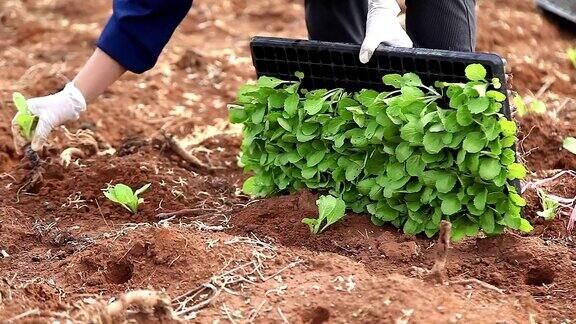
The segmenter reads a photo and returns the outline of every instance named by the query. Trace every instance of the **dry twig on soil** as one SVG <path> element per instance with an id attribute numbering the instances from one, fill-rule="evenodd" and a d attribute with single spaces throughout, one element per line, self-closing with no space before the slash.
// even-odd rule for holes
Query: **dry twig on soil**
<path id="1" fill-rule="evenodd" d="M 504 290 L 485 282 L 475 278 L 471 278 L 473 279 L 466 279 L 454 280 L 450 281 L 450 284 L 467 284 L 465 285 L 472 284 L 476 284 L 487 289 L 495 291 L 501 294 L 504 294 Z"/>
<path id="2" fill-rule="evenodd" d="M 101 324 L 116 323 L 123 322 L 129 308 L 136 307 L 139 313 L 150 314 L 154 314 L 157 320 L 168 318 L 173 321 L 178 321 L 172 309 L 169 296 L 162 292 L 147 290 L 136 290 L 125 293 L 115 301 L 109 304 L 103 301 L 94 304 L 81 306 L 79 312 L 73 316 L 76 321 Z"/>
<path id="3" fill-rule="evenodd" d="M 191 319 L 196 316 L 196 312 L 213 303 L 216 298 L 222 293 L 227 293 L 233 295 L 238 295 L 240 294 L 232 289 L 238 285 L 247 285 L 254 284 L 258 282 L 265 282 L 279 275 L 285 271 L 302 263 L 303 261 L 299 259 L 293 261 L 269 275 L 265 274 L 264 270 L 270 267 L 266 263 L 276 258 L 276 248 L 272 245 L 261 240 L 255 236 L 251 237 L 236 237 L 224 242 L 225 245 L 240 244 L 247 244 L 256 247 L 253 251 L 251 260 L 241 263 L 229 261 L 223 269 L 221 273 L 213 276 L 209 281 L 194 289 L 172 300 L 172 304 L 176 315 L 181 316 L 186 319 Z M 257 317 L 259 310 L 252 314 L 253 320 Z M 224 270 L 234 263 L 237 265 L 228 270 Z"/>
<path id="4" fill-rule="evenodd" d="M 447 258 L 448 251 L 450 247 L 450 242 L 451 232 L 452 226 L 450 222 L 443 220 L 440 225 L 440 229 L 437 246 L 437 254 L 435 262 L 428 277 L 429 278 L 437 283 L 443 284 L 446 280 L 446 270 L 445 270 Z"/>
<path id="5" fill-rule="evenodd" d="M 191 214 L 204 213 L 218 212 L 218 210 L 216 209 L 192 208 L 194 209 L 184 209 L 172 212 L 160 213 L 156 215 L 157 220 L 158 219 L 165 219 L 176 216 L 182 216 Z"/>
<path id="6" fill-rule="evenodd" d="M 177 142 L 174 138 L 174 136 L 161 128 L 160 132 L 164 138 L 170 149 L 183 160 L 193 168 L 202 169 L 210 171 L 224 169 L 220 167 L 216 167 L 210 166 L 204 163 L 194 156 L 185 151 Z"/>

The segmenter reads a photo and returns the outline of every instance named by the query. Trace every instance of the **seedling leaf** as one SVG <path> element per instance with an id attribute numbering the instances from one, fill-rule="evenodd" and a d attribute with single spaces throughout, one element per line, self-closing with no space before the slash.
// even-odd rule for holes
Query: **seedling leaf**
<path id="1" fill-rule="evenodd" d="M 306 218 L 302 220 L 303 223 L 308 225 L 312 233 L 317 234 L 323 232 L 326 228 L 335 223 L 344 217 L 345 213 L 346 206 L 345 202 L 341 198 L 337 198 L 332 196 L 321 196 L 316 203 L 318 207 L 319 215 L 317 219 L 310 218 Z M 321 227 L 323 223 L 325 225 Z"/>
<path id="2" fill-rule="evenodd" d="M 572 137 L 568 137 L 564 139 L 563 144 L 563 148 L 574 154 L 576 154 L 576 138 Z"/>
<path id="3" fill-rule="evenodd" d="M 18 111 L 18 114 L 16 118 L 16 122 L 19 126 L 22 134 L 25 139 L 31 140 L 33 132 L 36 126 L 37 118 L 36 116 L 32 115 L 28 108 L 28 106 L 25 97 L 21 93 L 15 92 L 13 95 L 13 101 Z"/>
<path id="4" fill-rule="evenodd" d="M 465 74 L 468 79 L 472 81 L 480 81 L 485 79 L 487 74 L 486 69 L 480 64 L 471 64 L 467 66 L 465 70 Z"/>
<path id="5" fill-rule="evenodd" d="M 130 187 L 124 184 L 120 183 L 103 190 L 105 197 L 114 202 L 122 206 L 134 214 L 136 214 L 138 210 L 138 206 L 143 202 L 143 199 L 138 196 L 144 192 L 151 186 L 150 182 L 134 192 Z"/>

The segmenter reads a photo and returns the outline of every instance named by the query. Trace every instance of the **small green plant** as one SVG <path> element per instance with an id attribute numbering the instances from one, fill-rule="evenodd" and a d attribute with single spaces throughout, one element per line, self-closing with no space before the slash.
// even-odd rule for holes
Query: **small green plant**
<path id="1" fill-rule="evenodd" d="M 572 137 L 568 137 L 564 139 L 563 144 L 563 148 L 574 154 L 576 154 L 576 138 Z"/>
<path id="2" fill-rule="evenodd" d="M 312 233 L 317 234 L 323 232 L 326 228 L 335 223 L 344 217 L 346 207 L 345 203 L 342 199 L 331 196 L 321 196 L 316 203 L 318 207 L 319 215 L 317 219 L 309 218 L 305 218 L 301 222 L 308 225 Z M 324 222 L 326 224 L 322 227 L 321 227 Z"/>
<path id="3" fill-rule="evenodd" d="M 537 212 L 537 215 L 543 218 L 548 221 L 554 219 L 557 211 L 560 206 L 559 202 L 550 197 L 544 190 L 540 189 L 538 191 L 539 198 L 540 197 L 543 210 Z"/>
<path id="4" fill-rule="evenodd" d="M 15 92 L 13 95 L 13 101 L 19 113 L 17 117 L 16 121 L 20 128 L 22 134 L 27 140 L 31 140 L 32 134 L 36 126 L 38 118 L 29 111 L 27 103 L 25 97 L 21 93 Z"/>
<path id="5" fill-rule="evenodd" d="M 104 195 L 111 201 L 121 205 L 127 209 L 134 214 L 136 214 L 138 209 L 139 204 L 143 203 L 144 199 L 139 197 L 139 195 L 145 192 L 149 188 L 151 184 L 149 183 L 134 191 L 128 186 L 121 183 L 114 186 L 110 186 L 104 191 Z"/>
<path id="6" fill-rule="evenodd" d="M 568 58 L 572 63 L 575 68 L 576 68 L 576 48 L 570 48 L 567 50 L 567 54 Z"/>
<path id="7" fill-rule="evenodd" d="M 524 99 L 519 95 L 517 95 L 513 98 L 512 103 L 516 109 L 517 114 L 521 117 L 523 117 L 528 114 L 533 113 L 542 114 L 546 113 L 547 109 L 545 104 L 543 101 L 536 99 L 532 100 L 527 106 L 524 101 Z"/>

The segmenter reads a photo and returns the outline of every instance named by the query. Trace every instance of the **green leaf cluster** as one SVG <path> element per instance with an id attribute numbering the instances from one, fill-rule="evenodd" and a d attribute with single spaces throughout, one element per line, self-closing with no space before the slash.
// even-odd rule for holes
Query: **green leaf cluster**
<path id="1" fill-rule="evenodd" d="M 109 187 L 104 192 L 105 197 L 114 202 L 122 206 L 134 214 L 136 214 L 138 210 L 139 205 L 144 202 L 144 198 L 139 198 L 139 195 L 145 192 L 149 188 L 151 184 L 149 183 L 134 191 L 128 186 L 124 184 L 120 183 Z"/>
<path id="2" fill-rule="evenodd" d="M 338 89 L 319 89 L 308 91 L 300 89 L 300 81 L 290 82 L 268 77 L 261 77 L 256 85 L 245 85 L 239 91 L 236 103 L 229 106 L 230 122 L 244 124 L 240 163 L 246 171 L 255 174 L 244 183 L 243 191 L 251 196 L 263 197 L 306 188 L 326 192 L 341 199 L 353 212 L 367 212 L 375 224 L 391 223 L 408 234 L 424 233 L 430 237 L 437 233 L 442 218 L 452 222 L 454 239 L 475 235 L 481 230 L 488 235 L 499 234 L 506 227 L 528 232 L 533 228 L 521 215 L 521 208 L 526 202 L 516 191 L 512 181 L 523 178 L 527 171 L 516 159 L 514 148 L 517 125 L 500 114 L 506 97 L 499 89 L 501 85 L 498 79 L 486 80 L 486 70 L 479 63 L 466 67 L 467 83 L 436 82 L 434 86 L 425 85 L 415 73 L 385 75 L 382 80 L 391 90 L 383 93 L 367 89 L 353 93 Z M 305 220 L 313 232 L 321 232 L 320 220 Z"/>
<path id="3" fill-rule="evenodd" d="M 13 101 L 18 111 L 16 118 L 16 122 L 20 128 L 20 130 L 24 138 L 28 140 L 31 140 L 33 132 L 36 126 L 38 118 L 29 111 L 27 103 L 25 97 L 21 93 L 15 92 L 13 95 Z"/>

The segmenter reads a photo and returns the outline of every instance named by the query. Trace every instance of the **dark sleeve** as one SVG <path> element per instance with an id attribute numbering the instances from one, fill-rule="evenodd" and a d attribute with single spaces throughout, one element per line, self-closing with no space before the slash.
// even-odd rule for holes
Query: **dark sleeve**
<path id="1" fill-rule="evenodd" d="M 128 70 L 137 73 L 141 73 L 152 68 L 157 61 L 162 50 L 169 40 L 176 28 L 187 14 L 192 4 L 192 0 L 113 0 L 113 14 L 106 25 L 97 42 L 97 47 L 106 53 Z"/>

